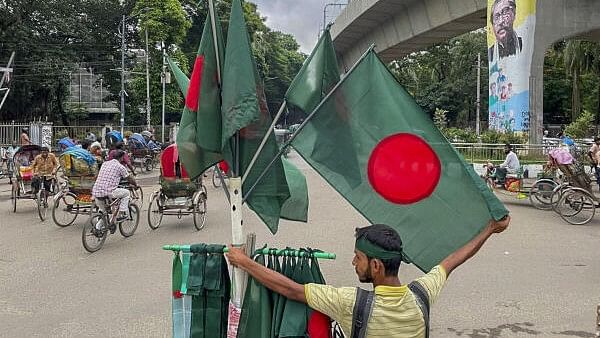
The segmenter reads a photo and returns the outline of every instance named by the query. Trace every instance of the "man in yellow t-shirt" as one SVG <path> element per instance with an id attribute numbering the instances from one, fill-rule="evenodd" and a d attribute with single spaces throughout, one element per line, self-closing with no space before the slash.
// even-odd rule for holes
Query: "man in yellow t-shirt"
<path id="1" fill-rule="evenodd" d="M 367 322 L 366 337 L 425 337 L 425 321 L 415 295 L 407 285 L 403 285 L 398 278 L 399 267 L 402 260 L 402 241 L 397 232 L 389 226 L 378 224 L 356 229 L 355 255 L 352 263 L 360 281 L 364 283 L 372 283 L 375 294 L 371 313 Z M 311 308 L 327 315 L 339 323 L 346 336 L 351 338 L 353 312 L 357 293 L 357 289 L 353 287 L 336 288 L 328 285 L 311 284 L 301 285 L 280 274 L 253 261 L 239 248 L 230 247 L 227 257 L 231 264 L 246 271 L 255 279 L 270 289 L 290 299 L 308 304 Z M 509 226 L 510 216 L 498 221 L 491 221 L 475 238 L 447 257 L 437 266 L 415 281 L 425 290 L 430 305 L 436 300 L 448 276 L 453 270 L 475 254 L 492 234 L 504 231 Z"/>

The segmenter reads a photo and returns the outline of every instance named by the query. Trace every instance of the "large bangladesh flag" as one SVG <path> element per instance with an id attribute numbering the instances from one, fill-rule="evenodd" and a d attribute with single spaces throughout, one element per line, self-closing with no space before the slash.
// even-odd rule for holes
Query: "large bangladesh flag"
<path id="1" fill-rule="evenodd" d="M 222 131 L 223 153 L 226 160 L 235 168 L 234 151 L 239 150 L 239 175 L 242 176 L 247 170 L 252 158 L 257 151 L 272 122 L 271 116 L 268 110 L 263 88 L 252 54 L 248 34 L 240 0 L 233 0 L 226 46 L 222 88 Z M 308 195 L 305 179 L 301 172 L 289 162 L 284 165 L 281 158 L 277 158 L 275 163 L 250 194 L 247 200 L 249 206 L 269 228 L 272 233 L 277 233 L 280 218 L 302 221 L 307 221 Z M 245 195 L 279 151 L 274 135 L 272 132 L 242 186 L 242 190 Z M 236 145 L 235 133 L 239 130 L 239 144 Z"/>
<path id="2" fill-rule="evenodd" d="M 493 218 L 498 220 L 509 213 L 503 205 L 433 124 L 431 120 L 396 80 L 374 52 L 370 51 L 324 102 L 307 125 L 300 132 L 292 145 L 312 167 L 371 223 L 382 223 L 394 227 L 402 237 L 406 258 L 426 272 L 471 239 Z"/>
<path id="3" fill-rule="evenodd" d="M 178 147 L 179 155 L 190 177 L 195 178 L 202 174 L 206 169 L 222 159 L 221 150 L 221 123 L 220 94 L 218 82 L 217 56 L 221 61 L 223 51 L 221 26 L 217 17 L 215 23 L 218 48 L 215 48 L 210 15 L 205 22 L 199 49 L 193 67 L 192 73 L 185 96 L 185 106 L 182 116 L 176 142 Z M 184 74 L 180 71 L 175 73 L 177 81 L 182 89 L 185 90 Z"/>

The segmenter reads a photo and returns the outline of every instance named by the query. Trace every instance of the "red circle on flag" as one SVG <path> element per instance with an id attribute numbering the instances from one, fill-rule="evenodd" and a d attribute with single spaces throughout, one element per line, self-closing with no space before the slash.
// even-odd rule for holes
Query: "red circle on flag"
<path id="1" fill-rule="evenodd" d="M 439 182 L 441 171 L 441 163 L 431 146 L 421 138 L 413 134 L 405 133 L 399 133 L 384 138 L 372 151 L 368 164 L 368 178 L 373 189 L 388 201 L 398 204 L 409 204 L 417 202 L 431 195 Z"/>

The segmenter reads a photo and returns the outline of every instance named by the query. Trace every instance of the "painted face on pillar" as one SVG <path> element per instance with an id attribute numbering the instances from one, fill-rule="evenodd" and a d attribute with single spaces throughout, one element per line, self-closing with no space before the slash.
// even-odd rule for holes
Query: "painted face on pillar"
<path id="1" fill-rule="evenodd" d="M 352 261 L 352 265 L 355 267 L 355 271 L 358 277 L 360 282 L 365 283 L 372 283 L 373 279 L 370 266 L 370 261 L 368 257 L 364 253 L 360 251 L 355 249 L 355 255 Z"/>
<path id="2" fill-rule="evenodd" d="M 514 0 L 499 0 L 493 8 L 493 14 L 492 12 L 493 22 L 493 27 L 496 38 L 500 44 L 505 45 L 507 42 L 508 38 L 513 32 L 513 25 L 515 18 L 515 13 Z"/>

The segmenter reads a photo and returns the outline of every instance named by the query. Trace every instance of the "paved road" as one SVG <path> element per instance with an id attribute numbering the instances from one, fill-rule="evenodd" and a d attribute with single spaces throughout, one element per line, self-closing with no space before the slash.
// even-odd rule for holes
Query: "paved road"
<path id="1" fill-rule="evenodd" d="M 115 234 L 109 237 L 102 250 L 94 254 L 85 252 L 81 244 L 81 221 L 68 228 L 59 228 L 50 221 L 39 222 L 33 201 L 19 201 L 17 213 L 10 211 L 9 187 L 4 179 L 0 183 L 0 337 L 170 337 L 170 273 L 171 255 L 159 249 L 163 244 L 199 242 L 227 243 L 230 237 L 229 218 L 225 199 L 221 191 L 209 187 L 208 220 L 204 231 L 196 232 L 190 219 L 165 218 L 159 230 L 151 231 L 143 218 L 135 235 L 127 240 Z M 432 337 L 593 337 L 596 306 L 600 301 L 600 217 L 588 226 L 569 226 L 551 212 L 541 212 L 530 207 L 527 202 L 504 198 L 514 218 L 509 231 L 490 240 L 478 255 L 453 273 L 432 313 Z M 278 236 L 272 236 L 251 211 L 245 210 L 245 223 L 248 231 L 256 232 L 258 244 L 267 243 L 272 246 L 309 246 L 338 253 L 338 260 L 322 262 L 322 268 L 329 283 L 335 285 L 358 285 L 351 265 L 354 227 L 365 225 L 365 221 L 314 173 L 301 163 L 308 180 L 311 200 L 309 224 L 282 222 Z M 400 272 L 404 282 L 420 274 L 413 266 L 402 266 Z M 147 198 L 156 187 L 154 176 L 142 180 Z"/>

